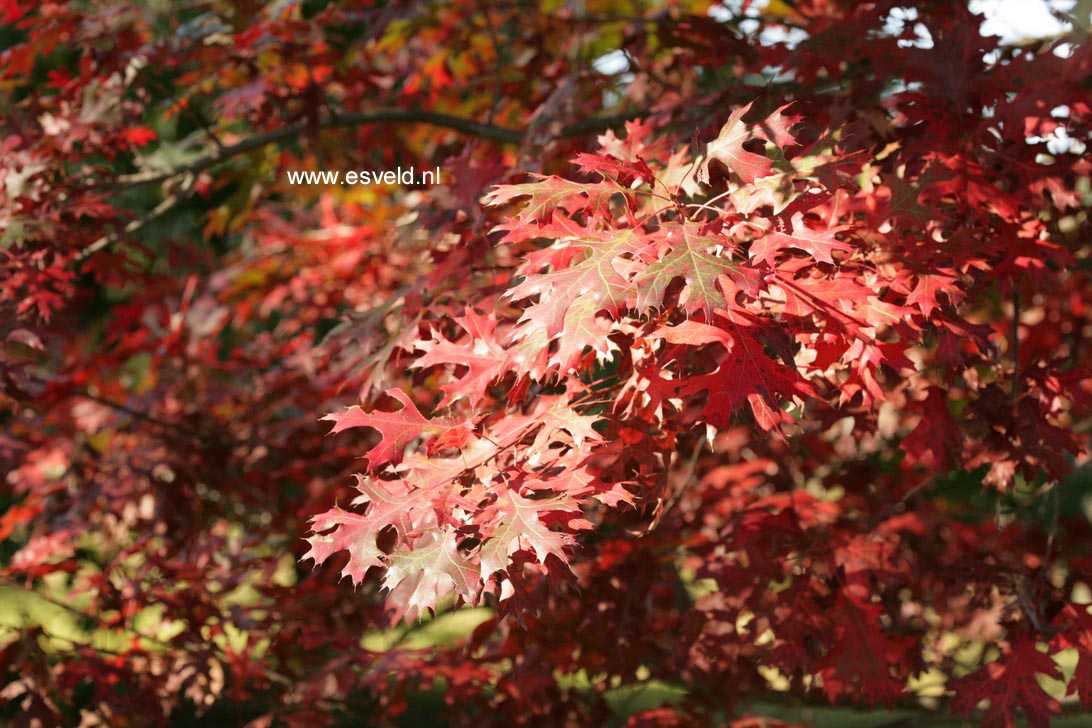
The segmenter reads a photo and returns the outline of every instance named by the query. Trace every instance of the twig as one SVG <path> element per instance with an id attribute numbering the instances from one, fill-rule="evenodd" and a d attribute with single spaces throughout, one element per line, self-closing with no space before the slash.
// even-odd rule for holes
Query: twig
<path id="1" fill-rule="evenodd" d="M 489 8 L 488 3 L 478 0 L 479 9 L 484 17 L 486 27 L 494 53 L 493 86 L 494 99 L 486 115 L 486 123 L 491 124 L 495 116 L 496 111 L 503 98 L 502 91 L 503 86 L 502 67 L 500 52 L 501 47 Z"/>
<path id="2" fill-rule="evenodd" d="M 1080 27 L 1075 27 L 1047 35 L 1024 38 L 1000 44 L 999 48 L 1007 50 L 1016 50 L 1033 49 L 1033 52 L 1038 53 L 1048 48 L 1057 41 L 1067 41 L 1074 42 L 1092 34 L 1092 26 Z"/>
<path id="3" fill-rule="evenodd" d="M 1059 525 L 1061 505 L 1061 496 L 1059 487 L 1059 483 L 1056 479 L 1050 486 L 1051 508 L 1051 519 L 1049 525 L 1044 557 L 1042 567 L 1044 575 L 1052 556 L 1055 540 Z"/>
<path id="4" fill-rule="evenodd" d="M 1019 361 L 1019 324 L 1021 309 L 1021 302 L 1019 290 L 1014 290 L 1013 297 L 1013 312 L 1010 337 L 1011 343 L 1012 373 L 1012 378 L 1010 386 L 1010 395 L 1011 403 L 1015 409 L 1017 398 L 1017 376 Z"/>
<path id="5" fill-rule="evenodd" d="M 101 237 L 77 253 L 74 257 L 73 262 L 78 265 L 82 263 L 96 253 L 112 245 L 124 236 L 138 232 L 147 226 L 161 219 L 171 212 L 188 197 L 194 186 L 194 176 L 188 173 L 178 191 L 166 197 L 154 208 L 144 215 L 128 223 L 120 233 L 109 234 Z"/>
<path id="6" fill-rule="evenodd" d="M 77 395 L 135 418 L 168 430 L 184 433 L 194 437 L 203 442 L 207 442 L 208 438 L 201 432 L 185 425 L 160 419 L 154 416 L 134 409 L 122 403 L 90 393 L 86 391 L 81 391 Z"/>

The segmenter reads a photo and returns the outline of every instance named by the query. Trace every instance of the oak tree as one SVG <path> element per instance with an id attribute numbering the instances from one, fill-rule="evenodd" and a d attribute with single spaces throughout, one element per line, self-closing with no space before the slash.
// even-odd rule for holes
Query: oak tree
<path id="1" fill-rule="evenodd" d="M 1092 57 L 1086 3 L 1078 3 L 1055 37 L 1001 42 L 964 3 L 821 0 L 746 2 L 275 2 L 130 3 L 1 1 L 0 6 L 0 465 L 3 700 L 15 724 L 135 725 L 218 721 L 259 726 L 431 720 L 486 725 L 778 725 L 769 706 L 819 704 L 960 714 L 988 725 L 1047 725 L 1054 714 L 1092 707 L 1092 565 L 1087 512 L 1092 296 L 1088 268 Z M 343 185 L 347 171 L 440 168 L 440 180 Z"/>

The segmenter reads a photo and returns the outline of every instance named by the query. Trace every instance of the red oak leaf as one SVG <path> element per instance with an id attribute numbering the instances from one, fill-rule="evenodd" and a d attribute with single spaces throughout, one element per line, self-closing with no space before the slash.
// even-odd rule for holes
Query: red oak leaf
<path id="1" fill-rule="evenodd" d="M 700 311 L 709 319 L 715 309 L 725 309 L 735 305 L 735 296 L 727 297 L 726 292 L 740 291 L 752 298 L 757 296 L 762 282 L 757 272 L 730 258 L 720 251 L 734 248 L 734 243 L 722 236 L 702 235 L 693 223 L 664 225 L 652 239 L 658 248 L 659 259 L 650 263 L 637 274 L 634 280 L 637 290 L 637 309 L 661 308 L 668 288 L 673 281 L 681 278 L 685 283 L 684 310 L 692 315 Z"/>
<path id="2" fill-rule="evenodd" d="M 157 139 L 158 135 L 153 130 L 143 127 L 131 127 L 123 131 L 122 134 L 127 141 L 134 146 L 143 146 Z"/>
<path id="3" fill-rule="evenodd" d="M 1062 676 L 1050 654 L 1040 651 L 1032 637 L 1019 637 L 1005 652 L 1002 657 L 983 666 L 974 672 L 953 681 L 950 686 L 955 693 L 952 710 L 966 714 L 974 711 L 983 700 L 989 703 L 982 717 L 982 724 L 1012 728 L 1017 725 L 1017 709 L 1022 711 L 1030 728 L 1048 728 L 1051 716 L 1061 712 L 1058 702 L 1047 694 L 1039 684 L 1036 676 L 1040 674 L 1059 680 Z"/>
<path id="4" fill-rule="evenodd" d="M 737 327 L 731 333 L 721 328 L 688 320 L 677 326 L 662 328 L 655 333 L 671 343 L 697 346 L 714 342 L 722 344 L 728 351 L 728 355 L 716 370 L 708 374 L 694 375 L 681 383 L 682 394 L 690 395 L 708 391 L 708 397 L 702 413 L 715 426 L 727 426 L 730 417 L 748 402 L 758 425 L 766 430 L 775 429 L 790 417 L 782 410 L 782 399 L 804 398 L 814 393 L 812 385 L 795 370 L 770 359 L 754 336 Z"/>
<path id="5" fill-rule="evenodd" d="M 362 515 L 336 507 L 311 519 L 313 534 L 307 540 L 311 547 L 302 558 L 314 560 L 318 566 L 336 552 L 344 550 L 349 553 L 349 560 L 342 572 L 343 576 L 349 576 L 355 585 L 360 584 L 369 568 L 386 566 L 386 554 L 378 542 L 381 534 L 386 528 L 394 528 L 404 536 L 412 532 L 411 511 L 416 499 L 423 495 L 424 491 L 413 492 L 400 481 L 392 483 L 374 483 L 361 476 L 357 476 L 357 488 L 362 494 L 352 501 L 354 505 L 368 505 L 367 512 Z"/>
<path id="6" fill-rule="evenodd" d="M 809 254 L 818 262 L 833 263 L 832 251 L 851 251 L 852 247 L 834 237 L 836 233 L 846 230 L 849 226 L 841 226 L 822 231 L 811 229 L 805 224 L 802 213 L 796 213 L 792 218 L 792 231 L 788 233 L 773 230 L 753 243 L 749 253 L 751 258 L 773 265 L 778 254 L 786 249 L 797 249 Z"/>
<path id="7" fill-rule="evenodd" d="M 609 204 L 611 196 L 619 190 L 616 186 L 606 183 L 588 185 L 555 176 L 539 177 L 539 181 L 515 185 L 498 185 L 483 198 L 486 205 L 498 206 L 523 197 L 530 198 L 517 215 L 517 219 L 523 223 L 535 222 L 545 224 L 550 222 L 556 210 L 562 210 L 570 214 L 585 212 L 593 216 L 605 217 L 609 215 Z"/>
<path id="8" fill-rule="evenodd" d="M 413 549 L 392 554 L 382 584 L 390 593 L 391 602 L 396 605 L 394 620 L 405 619 L 411 622 L 427 611 L 433 610 L 444 597 L 453 592 L 466 599 L 472 598 L 480 589 L 478 570 L 468 555 L 458 548 L 456 532 L 450 529 L 428 531 L 418 540 Z"/>
<path id="9" fill-rule="evenodd" d="M 626 162 L 610 154 L 593 154 L 581 153 L 572 161 L 585 171 L 596 172 L 607 180 L 615 182 L 624 188 L 634 188 L 642 184 L 652 184 L 656 179 L 655 175 L 647 163 L 639 157 L 633 162 Z"/>
<path id="10" fill-rule="evenodd" d="M 510 555 L 525 544 L 534 552 L 539 561 L 544 563 L 549 556 L 554 556 L 567 564 L 568 558 L 565 549 L 573 545 L 575 540 L 572 534 L 549 529 L 549 524 L 561 520 L 568 522 L 578 519 L 580 512 L 579 504 L 571 496 L 563 495 L 535 499 L 523 497 L 513 490 L 506 490 L 499 495 L 496 502 L 481 514 L 483 532 L 487 534 L 480 552 L 481 575 L 483 579 L 507 568 Z"/>
<path id="11" fill-rule="evenodd" d="M 476 406 L 481 402 L 490 383 L 501 377 L 510 370 L 512 354 L 503 349 L 495 337 L 497 320 L 494 315 L 482 316 L 469 307 L 464 316 L 456 320 L 469 337 L 456 343 L 439 336 L 429 341 L 418 342 L 417 348 L 426 352 L 423 356 L 412 363 L 412 368 L 418 369 L 443 364 L 452 364 L 459 368 L 465 368 L 465 373 L 456 376 L 456 381 L 441 386 L 445 395 L 439 406 L 444 406 L 461 397 L 465 397 L 471 406 Z"/>
<path id="12" fill-rule="evenodd" d="M 707 159 L 699 170 L 699 180 L 709 183 L 709 163 L 714 160 L 724 164 L 745 183 L 749 184 L 760 178 L 774 174 L 774 163 L 772 158 L 746 150 L 744 146 L 748 141 L 761 140 L 771 142 L 779 148 L 797 144 L 789 129 L 799 121 L 799 117 L 784 116 L 782 112 L 787 107 L 782 107 L 761 122 L 747 123 L 742 120 L 753 104 L 748 104 L 732 112 L 715 140 L 708 144 L 706 153 Z"/>
<path id="13" fill-rule="evenodd" d="M 426 419 L 407 395 L 399 389 L 390 389 L 385 393 L 402 403 L 402 409 L 392 412 L 374 410 L 367 412 L 356 405 L 341 413 L 331 413 L 321 419 L 335 422 L 331 435 L 353 427 L 367 427 L 380 431 L 381 441 L 366 454 L 369 466 L 373 470 L 387 463 L 401 462 L 405 446 L 423 434 L 431 435 L 430 444 L 433 448 L 458 447 L 470 437 L 472 427 L 470 421 L 445 418 Z"/>

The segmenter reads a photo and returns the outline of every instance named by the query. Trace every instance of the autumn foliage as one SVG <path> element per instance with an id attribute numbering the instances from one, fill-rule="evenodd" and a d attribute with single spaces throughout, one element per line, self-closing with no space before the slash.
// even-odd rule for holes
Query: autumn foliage
<path id="1" fill-rule="evenodd" d="M 801 719 L 784 706 L 818 705 L 960 715 L 988 726 L 1047 725 L 1053 715 L 1092 708 L 1092 530 L 1085 503 L 1092 490 L 1087 454 L 1092 420 L 1090 243 L 1092 46 L 1078 16 L 1061 36 L 1001 44 L 961 2 L 731 2 L 338 2 L 137 4 L 0 1 L 0 531 L 0 698 L 15 725 L 435 725 L 784 725 Z M 440 167 L 440 185 L 292 185 L 286 171 L 388 169 Z"/>

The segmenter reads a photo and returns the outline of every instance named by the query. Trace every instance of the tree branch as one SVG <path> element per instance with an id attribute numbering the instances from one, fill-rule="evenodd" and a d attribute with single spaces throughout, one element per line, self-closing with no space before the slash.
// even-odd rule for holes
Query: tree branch
<path id="1" fill-rule="evenodd" d="M 124 235 L 135 233 L 152 223 L 164 217 L 187 198 L 194 185 L 195 177 L 187 173 L 186 177 L 178 191 L 166 197 L 154 208 L 144 215 L 131 221 L 124 227 L 122 232 L 105 235 L 99 238 L 75 254 L 73 262 L 79 265 L 96 253 L 110 246 Z M 173 178 L 175 174 L 166 177 L 162 180 Z"/>
<path id="2" fill-rule="evenodd" d="M 87 399 L 153 425 L 172 432 L 185 434 L 195 438 L 201 442 L 208 443 L 208 439 L 205 434 L 184 424 L 161 419 L 145 412 L 139 411 L 123 403 L 93 394 L 89 391 L 83 390 L 76 393 L 77 396 Z"/>

